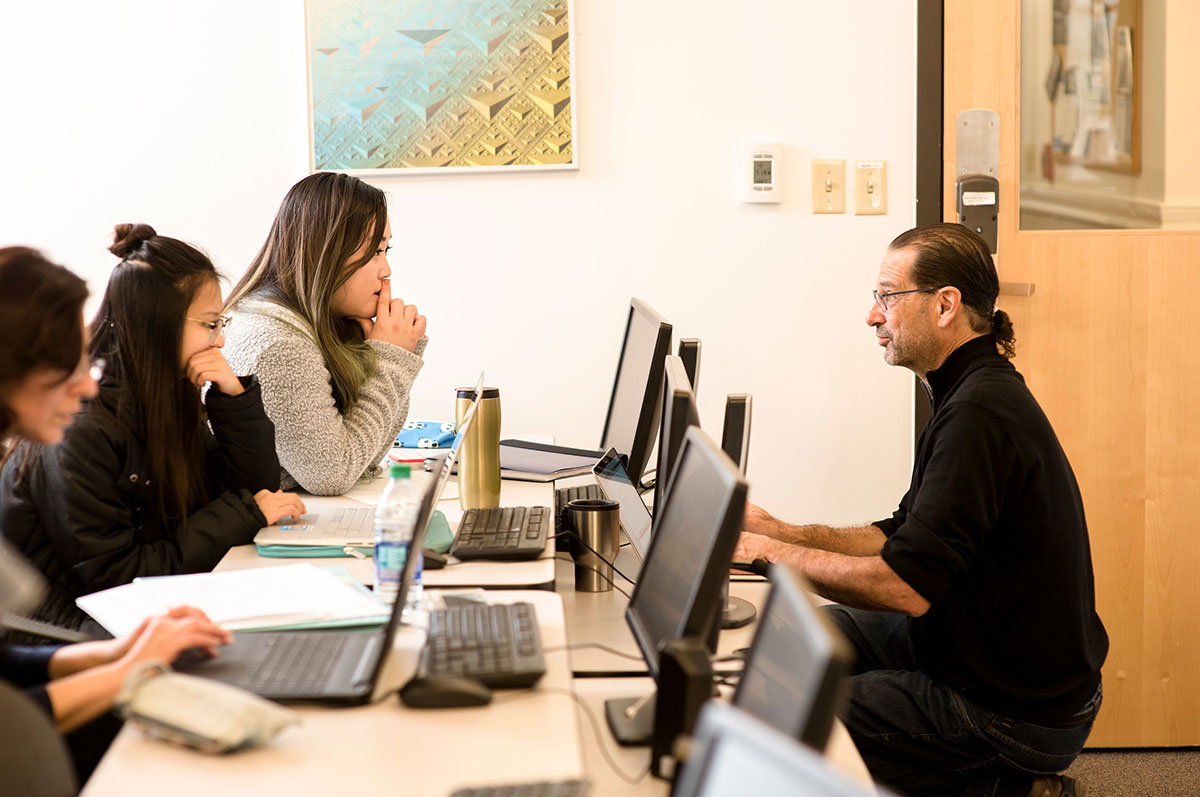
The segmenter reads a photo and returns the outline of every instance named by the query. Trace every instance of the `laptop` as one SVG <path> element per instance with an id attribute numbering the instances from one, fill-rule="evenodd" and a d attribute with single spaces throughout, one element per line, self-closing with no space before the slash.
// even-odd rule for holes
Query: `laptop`
<path id="1" fill-rule="evenodd" d="M 216 659 L 184 659 L 174 664 L 177 670 L 231 684 L 273 700 L 353 705 L 369 702 L 398 628 L 403 624 L 404 598 L 412 585 L 417 557 L 407 557 L 390 619 L 384 628 L 346 631 L 308 631 L 246 632 L 235 634 L 233 643 L 223 648 Z M 453 445 L 443 462 L 438 478 L 427 485 L 422 497 L 410 550 L 423 550 L 425 536 L 439 498 L 448 480 L 459 445 L 471 425 L 478 403 L 473 401 L 460 426 Z M 484 377 L 482 373 L 474 395 L 481 395 Z"/>
<path id="2" fill-rule="evenodd" d="M 253 539 L 259 545 L 334 546 L 374 547 L 374 530 L 373 526 L 375 507 L 345 496 L 304 496 L 307 513 L 295 521 L 263 527 Z M 441 465 L 434 505 L 436 507 L 442 490 L 455 466 L 458 451 L 474 417 L 477 402 L 472 402 Z M 475 387 L 475 397 L 481 395 L 485 376 L 482 372 Z"/>
<path id="3" fill-rule="evenodd" d="M 349 705 L 361 704 L 370 700 L 398 628 L 403 624 L 404 599 L 413 581 L 417 557 L 408 557 L 403 569 L 399 591 L 389 621 L 383 629 L 288 631 L 235 633 L 233 643 L 222 648 L 215 659 L 182 658 L 173 665 L 177 670 L 227 683 L 273 700 Z M 425 535 L 436 501 L 438 482 L 431 482 L 424 491 L 411 548 L 423 549 Z"/>

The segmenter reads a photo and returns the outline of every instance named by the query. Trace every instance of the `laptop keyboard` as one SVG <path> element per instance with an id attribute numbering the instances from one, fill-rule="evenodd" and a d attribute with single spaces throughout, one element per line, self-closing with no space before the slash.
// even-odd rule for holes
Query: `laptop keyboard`
<path id="1" fill-rule="evenodd" d="M 466 788 L 455 791 L 450 797 L 585 797 L 588 791 L 588 782 L 579 780 L 529 783 Z"/>
<path id="2" fill-rule="evenodd" d="M 564 531 L 569 529 L 569 522 L 567 506 L 571 501 L 579 499 L 597 500 L 604 498 L 597 484 L 589 484 L 556 489 L 555 500 L 556 534 L 560 534 Z"/>
<path id="3" fill-rule="evenodd" d="M 451 553 L 461 560 L 482 559 L 516 560 L 537 558 L 545 548 L 551 510 L 547 507 L 499 507 L 486 509 L 470 509 L 465 512 L 459 526 Z"/>
<path id="4" fill-rule="evenodd" d="M 528 603 L 502 604 L 466 603 L 431 611 L 429 633 L 424 653 L 425 675 L 449 675 L 475 678 L 491 688 L 522 688 L 534 685 L 546 672 L 534 606 Z"/>
<path id="5" fill-rule="evenodd" d="M 354 536 L 366 535 L 363 539 L 371 539 L 373 534 L 374 507 L 361 507 L 330 510 L 328 522 L 320 523 L 318 515 L 304 515 L 296 522 L 285 525 L 301 539 L 343 539 Z"/>
<path id="6" fill-rule="evenodd" d="M 322 632 L 308 634 L 284 633 L 266 641 L 263 655 L 247 667 L 238 685 L 254 693 L 307 693 L 318 694 L 327 683 L 349 638 L 346 634 Z"/>

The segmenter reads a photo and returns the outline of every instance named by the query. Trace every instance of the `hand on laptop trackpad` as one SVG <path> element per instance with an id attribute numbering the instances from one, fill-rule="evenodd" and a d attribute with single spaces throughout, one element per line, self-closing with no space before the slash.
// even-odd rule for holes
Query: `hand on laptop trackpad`
<path id="1" fill-rule="evenodd" d="M 490 703 L 492 698 L 491 690 L 479 681 L 471 678 L 448 676 L 430 676 L 413 678 L 399 692 L 400 699 L 406 706 L 414 708 L 444 708 L 482 706 Z"/>

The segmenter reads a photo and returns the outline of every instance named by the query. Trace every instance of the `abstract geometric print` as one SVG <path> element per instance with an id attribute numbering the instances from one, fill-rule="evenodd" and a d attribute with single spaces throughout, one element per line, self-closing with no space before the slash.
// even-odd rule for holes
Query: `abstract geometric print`
<path id="1" fill-rule="evenodd" d="M 495 168 L 575 168 L 568 0 L 307 0 L 313 158 L 315 170 Z"/>

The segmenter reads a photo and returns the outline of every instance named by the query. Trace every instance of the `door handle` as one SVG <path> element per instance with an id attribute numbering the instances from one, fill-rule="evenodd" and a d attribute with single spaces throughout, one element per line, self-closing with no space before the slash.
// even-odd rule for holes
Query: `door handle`
<path id="1" fill-rule="evenodd" d="M 1035 284 L 1030 282 L 1002 282 L 999 283 L 999 294 L 1006 296 L 1023 296 L 1027 297 L 1033 295 L 1035 288 Z"/>

